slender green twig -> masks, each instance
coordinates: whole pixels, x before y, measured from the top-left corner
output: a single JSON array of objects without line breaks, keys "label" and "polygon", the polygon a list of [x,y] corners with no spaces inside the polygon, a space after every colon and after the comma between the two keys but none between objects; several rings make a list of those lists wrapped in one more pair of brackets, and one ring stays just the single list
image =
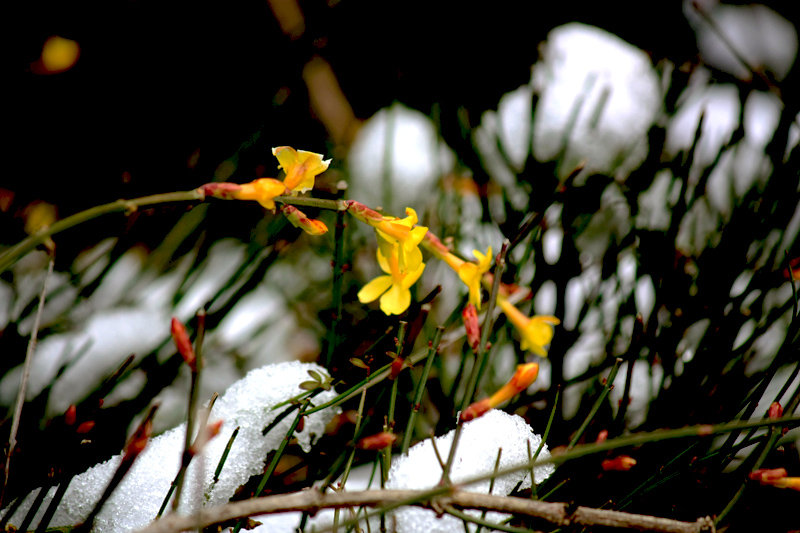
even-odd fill
[{"label": "slender green twig", "polygon": [[[499,468],[500,463],[502,455],[502,446],[498,450],[493,470],[495,474],[490,480],[488,494],[492,494],[496,478],[496,474]],[[481,514],[481,519],[485,519],[486,515],[485,509]],[[479,523],[476,533],[480,533],[482,527]]]},{"label": "slender green twig", "polygon": [[426,362],[416,387],[414,399],[405,431],[401,449],[403,455],[407,454],[414,431],[416,417],[419,411],[422,398],[430,371],[436,355],[438,352],[444,328],[440,326],[436,328],[433,339],[429,342]]},{"label": "slender green twig", "polygon": [[[505,268],[505,258],[510,242],[506,239],[503,244],[499,253],[496,258],[493,282],[485,318],[483,323],[480,341],[475,360],[461,404],[460,411],[464,411],[470,404],[477,390],[480,378],[488,360],[488,352],[487,348],[490,332],[494,324],[494,313],[502,275]],[[446,465],[442,475],[441,483],[450,483],[449,474],[454,461],[462,430],[463,424],[460,419],[456,426]]]},{"label": "slender green twig", "polygon": [[325,361],[325,365],[329,369],[338,343],[337,338],[337,328],[341,319],[342,311],[343,260],[344,240],[344,211],[339,210],[336,215],[336,219],[334,235],[333,281],[332,294],[332,301],[334,308],[334,313],[328,334],[328,344]]},{"label": "slender green twig", "polygon": [[[305,414],[305,409],[308,404],[307,400],[299,410],[288,431],[282,440],[278,448],[275,452],[268,466],[263,475],[255,492],[256,496],[261,494],[274,471],[300,421]],[[245,520],[239,520],[233,529],[233,533],[238,533],[244,525]]]},{"label": "slender green twig", "polygon": [[204,309],[200,309],[196,314],[197,320],[197,330],[194,349],[195,355],[195,359],[194,364],[190,365],[191,373],[191,379],[187,411],[187,421],[181,467],[175,488],[175,496],[172,505],[173,512],[177,511],[180,501],[183,485],[185,472],[193,456],[191,449],[195,429],[197,400],[200,386],[200,378],[202,366],[202,348],[205,332],[205,323],[206,313]]},{"label": "slender green twig", "polygon": [[153,195],[127,200],[122,199],[85,210],[58,221],[49,226],[36,232],[0,254],[0,272],[5,271],[21,257],[56,234],[103,215],[116,212],[132,212],[141,207],[179,201],[197,201],[205,198],[202,192],[195,190],[190,191],[174,192]]},{"label": "slender green twig", "polygon": [[445,505],[444,509],[447,513],[466,522],[473,523],[479,526],[478,533],[480,532],[480,527],[485,527],[490,529],[512,533],[536,533],[527,528],[520,528],[497,523],[486,520],[485,517],[485,510],[480,518],[461,511],[450,505]]},{"label": "slender green twig", "polygon": [[[557,389],[550,415],[544,432],[541,437],[539,444],[536,451],[533,455],[532,462],[535,463],[541,452],[549,436],[555,416],[556,411],[560,397],[561,389],[560,385]],[[531,470],[531,499],[537,499],[537,487],[533,470]]]},{"label": "slender green twig", "polygon": [[286,204],[300,206],[315,207],[321,209],[336,211],[344,211],[348,208],[343,200],[334,200],[309,197],[283,196],[274,197],[274,201]]},{"label": "slender green twig", "polygon": [[[365,405],[366,393],[366,388],[364,388],[361,395],[359,403],[354,431],[353,443],[354,445],[350,452],[346,465],[341,477],[340,486],[343,490],[344,489],[350,474],[356,450],[355,444],[357,443],[361,432],[361,425],[363,418],[363,413]],[[334,513],[334,531],[336,531],[339,518],[339,508]],[[330,481],[327,481],[322,484],[322,493],[330,486]],[[334,475],[335,469],[333,469],[330,475]]]},{"label": "slender green twig", "polygon": [[234,442],[240,430],[240,426],[237,426],[233,431],[230,437],[222,454],[215,470],[212,482],[212,488],[219,480],[220,475]]},{"label": "slender green twig", "polygon": [[[399,382],[399,375],[394,375],[392,383],[387,418],[384,427],[384,432],[393,432],[395,423],[395,411]],[[399,326],[397,335],[395,339],[395,364],[398,359],[402,362],[403,347],[405,340],[406,330],[408,325],[406,321],[399,321]],[[380,451],[383,458],[383,471],[388,478],[388,472],[391,465],[391,459],[392,455],[391,446],[387,446]]]},{"label": "slender green twig", "polygon": [[622,361],[622,358],[617,358],[605,383],[602,391],[593,405],[590,411],[585,419],[570,441],[568,448],[569,449],[573,448],[578,442],[589,425],[602,404],[610,392]]}]

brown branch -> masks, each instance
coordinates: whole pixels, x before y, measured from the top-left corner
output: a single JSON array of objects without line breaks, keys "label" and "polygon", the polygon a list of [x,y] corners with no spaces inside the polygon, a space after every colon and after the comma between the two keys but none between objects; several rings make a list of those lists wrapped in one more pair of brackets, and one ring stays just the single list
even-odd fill
[{"label": "brown branch", "polygon": [[322,494],[315,490],[257,498],[222,505],[204,510],[193,516],[169,515],[154,522],[138,533],[175,533],[194,528],[202,528],[224,521],[256,515],[293,511],[306,511],[312,513],[324,508],[395,506],[402,502],[415,501],[414,505],[430,507],[434,499],[439,507],[446,505],[461,508],[506,512],[543,519],[557,526],[581,525],[586,526],[605,526],[666,533],[702,533],[715,531],[713,521],[707,517],[701,518],[694,522],[686,522],[664,518],[578,506],[571,514],[567,503],[545,502],[515,497],[508,497],[454,490],[448,492],[445,487],[426,490],[373,490]]}]

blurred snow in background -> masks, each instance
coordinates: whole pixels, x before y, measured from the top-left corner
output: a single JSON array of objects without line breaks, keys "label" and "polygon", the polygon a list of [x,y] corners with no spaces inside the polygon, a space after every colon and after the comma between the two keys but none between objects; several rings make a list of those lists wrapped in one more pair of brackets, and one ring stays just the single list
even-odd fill
[{"label": "blurred snow in background", "polygon": [[534,115],[533,132],[533,153],[540,162],[564,157],[560,172],[563,177],[583,161],[589,170],[622,177],[641,164],[648,152],[647,133],[663,106],[659,80],[647,54],[616,36],[598,28],[577,23],[570,23],[552,30],[543,46],[542,60],[534,67],[532,83],[539,96]]},{"label": "blurred snow in background", "polygon": [[351,180],[349,196],[371,206],[383,206],[386,213],[403,217],[405,206],[415,206],[420,212],[442,175],[451,171],[455,161],[454,153],[439,138],[436,128],[430,118],[401,104],[395,104],[390,107],[382,109],[365,122],[357,134],[348,155],[348,168]]}]

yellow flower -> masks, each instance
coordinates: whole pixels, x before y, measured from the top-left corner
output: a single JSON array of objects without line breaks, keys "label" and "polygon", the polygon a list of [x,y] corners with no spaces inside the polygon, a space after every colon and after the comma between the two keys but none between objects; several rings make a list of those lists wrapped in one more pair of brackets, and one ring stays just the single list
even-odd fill
[{"label": "yellow flower", "polygon": [[524,350],[529,350],[540,356],[547,357],[547,351],[545,347],[550,343],[553,337],[553,326],[560,324],[559,318],[551,316],[541,316],[527,317],[514,306],[504,298],[500,297],[498,303],[505,314],[521,335],[521,348]]},{"label": "yellow flower", "polygon": [[358,293],[360,303],[369,303],[380,297],[380,308],[387,315],[403,313],[409,307],[411,298],[409,289],[420,277],[426,265],[420,261],[414,270],[401,268],[399,257],[400,244],[395,243],[391,252],[388,257],[383,255],[379,249],[376,255],[381,269],[388,274],[377,277],[365,285]]},{"label": "yellow flower", "polygon": [[481,280],[483,276],[489,269],[492,258],[492,250],[490,246],[485,255],[477,250],[472,251],[478,263],[468,262],[463,260],[448,252],[443,258],[448,265],[458,273],[460,279],[469,288],[469,302],[473,304],[479,311],[481,306]]},{"label": "yellow flower", "polygon": [[279,162],[279,168],[283,169],[286,175],[283,182],[286,188],[294,192],[298,192],[302,193],[312,189],[314,187],[315,177],[325,171],[329,166],[331,160],[324,160],[321,154],[300,150],[296,150],[288,146],[274,147],[272,152]]},{"label": "yellow flower", "polygon": [[406,208],[406,218],[400,219],[390,216],[385,216],[356,201],[348,200],[346,204],[349,213],[359,220],[375,228],[378,239],[379,250],[383,257],[387,258],[391,255],[394,244],[400,244],[399,255],[399,262],[401,269],[412,271],[416,269],[422,260],[421,252],[418,247],[428,232],[428,228],[423,226],[415,226],[419,220],[414,209]]},{"label": "yellow flower", "polygon": [[399,244],[398,256],[401,269],[411,271],[416,270],[422,261],[422,254],[418,247],[428,231],[428,227],[416,226],[418,218],[414,209],[406,208],[406,218],[402,219],[391,217],[386,217],[378,223],[367,222],[375,227],[378,238],[379,252],[386,258],[391,254],[394,244]]},{"label": "yellow flower", "polygon": [[254,200],[261,204],[265,209],[275,210],[275,205],[274,198],[283,194],[287,191],[283,182],[270,178],[260,178],[249,183],[240,185],[239,189],[232,192],[232,197],[236,199],[245,200]]}]

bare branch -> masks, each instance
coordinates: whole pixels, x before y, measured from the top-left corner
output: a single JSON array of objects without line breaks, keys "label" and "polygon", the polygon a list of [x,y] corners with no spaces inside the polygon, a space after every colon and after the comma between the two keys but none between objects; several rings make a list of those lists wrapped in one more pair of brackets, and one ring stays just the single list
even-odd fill
[{"label": "bare branch", "polygon": [[507,497],[455,490],[441,495],[443,487],[430,490],[371,490],[359,492],[321,493],[311,490],[289,494],[264,497],[226,504],[204,510],[191,517],[172,514],[160,519],[138,533],[175,533],[194,528],[201,528],[229,520],[256,515],[293,511],[304,511],[312,513],[324,508],[332,509],[359,506],[376,507],[410,501],[417,501],[414,505],[430,507],[434,498],[439,505],[448,505],[458,508],[507,512],[542,519],[558,526],[580,525],[593,526],[598,525],[666,533],[702,533],[715,531],[713,521],[707,517],[701,518],[694,522],[687,522],[651,516],[578,506],[570,515],[568,503],[545,502],[516,497]]}]

